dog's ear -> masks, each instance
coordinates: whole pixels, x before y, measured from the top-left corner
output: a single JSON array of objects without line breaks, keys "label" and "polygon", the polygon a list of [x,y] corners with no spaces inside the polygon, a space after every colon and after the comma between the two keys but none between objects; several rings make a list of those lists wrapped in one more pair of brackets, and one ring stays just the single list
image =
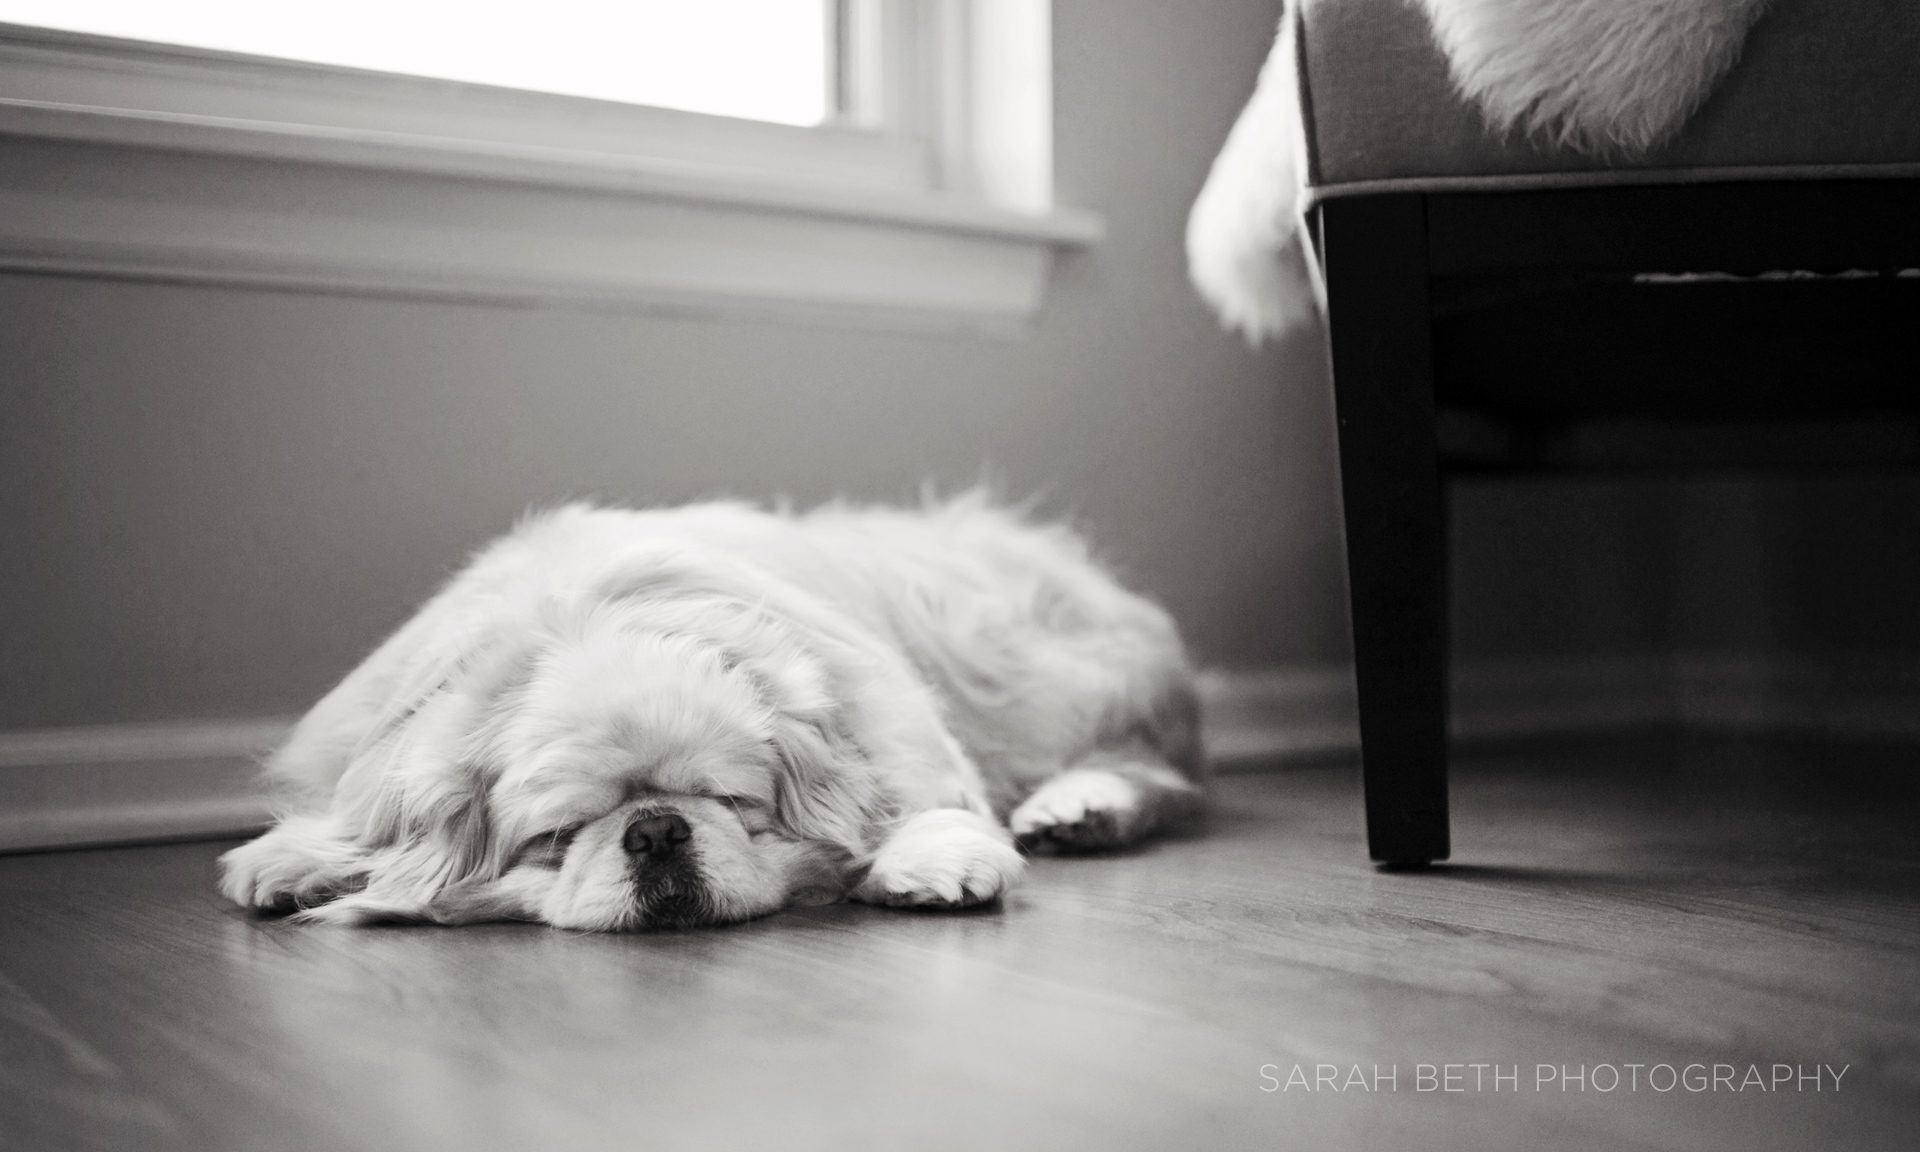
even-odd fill
[{"label": "dog's ear", "polygon": [[446,669],[441,683],[408,705],[405,715],[357,753],[337,789],[331,822],[358,852],[359,883],[333,900],[302,910],[304,918],[333,921],[420,920],[451,922],[498,917],[504,910],[485,916],[492,902],[476,898],[480,888],[503,873],[509,846],[496,833],[489,808],[488,790],[502,769],[493,735],[526,681],[539,647],[539,630],[531,628],[464,650]]},{"label": "dog's ear", "polygon": [[869,830],[884,819],[881,794],[874,786],[874,770],[863,748],[848,730],[844,718],[839,715],[778,712],[775,724],[775,743],[778,759],[774,772],[776,808],[783,823],[797,836],[842,846],[853,852],[865,851]]}]

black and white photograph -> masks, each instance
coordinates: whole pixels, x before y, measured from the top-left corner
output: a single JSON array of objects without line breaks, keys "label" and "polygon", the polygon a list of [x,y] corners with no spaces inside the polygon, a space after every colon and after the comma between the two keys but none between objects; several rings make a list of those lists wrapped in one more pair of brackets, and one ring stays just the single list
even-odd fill
[{"label": "black and white photograph", "polygon": [[1920,3],[1865,0],[0,0],[0,1152],[518,1152],[1298,1149],[1313,1152],[1868,1152],[1920,1148]]}]

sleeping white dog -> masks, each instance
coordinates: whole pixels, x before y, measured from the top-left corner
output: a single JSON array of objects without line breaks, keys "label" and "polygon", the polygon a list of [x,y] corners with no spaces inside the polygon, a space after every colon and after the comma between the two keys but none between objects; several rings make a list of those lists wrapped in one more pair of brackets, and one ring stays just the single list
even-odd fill
[{"label": "sleeping white dog", "polygon": [[327,922],[529,919],[571,929],[622,930],[735,922],[799,904],[840,900],[947,909],[997,900],[1023,873],[1018,843],[1087,851],[1129,844],[1198,811],[1201,756],[1191,675],[1172,621],[1159,607],[1123,589],[1066,529],[1031,525],[975,496],[915,511],[831,506],[794,516],[724,502],[649,512],[570,506],[531,518],[486,550],[304,717],[267,769],[290,803],[274,829],[223,856],[223,892],[240,904]]}]

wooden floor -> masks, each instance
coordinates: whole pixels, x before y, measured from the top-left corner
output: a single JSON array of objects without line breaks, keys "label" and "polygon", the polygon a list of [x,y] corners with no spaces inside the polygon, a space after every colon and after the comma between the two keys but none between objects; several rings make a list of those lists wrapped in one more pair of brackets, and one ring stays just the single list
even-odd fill
[{"label": "wooden floor", "polygon": [[[211,844],[0,857],[0,1146],[10,1149],[672,1149],[745,1148],[1858,1149],[1920,1146],[1920,749],[1670,737],[1465,756],[1455,792],[1458,866],[1421,874],[1380,873],[1364,863],[1353,766],[1292,767],[1225,778],[1211,834],[1121,859],[1038,861],[1029,883],[1001,909],[947,916],[844,907],[799,912],[733,929],[649,936],[581,936],[535,927],[324,929],[247,919],[213,894]],[[1674,1065],[1847,1067],[1819,1092],[1596,1090],[1627,1063]],[[1481,1062],[1517,1072],[1476,1092],[1420,1092],[1419,1066]],[[1361,1067],[1374,1091],[1265,1091],[1320,1063]],[[1590,1068],[1585,1088],[1538,1080],[1540,1064]]]}]

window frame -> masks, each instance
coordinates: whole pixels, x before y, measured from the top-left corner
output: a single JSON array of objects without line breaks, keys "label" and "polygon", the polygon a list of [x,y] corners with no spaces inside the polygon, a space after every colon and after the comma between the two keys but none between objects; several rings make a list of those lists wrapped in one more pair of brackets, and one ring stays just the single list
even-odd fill
[{"label": "window frame", "polygon": [[[839,0],[838,25],[857,47],[843,114],[824,127],[800,127],[13,25],[0,25],[0,269],[480,300],[709,309],[947,327],[1017,328],[1037,310],[1054,253],[1098,240],[1099,217],[1052,201],[1050,80],[1046,65],[1050,5],[1032,0]],[[1024,84],[986,83],[988,61],[1025,61]],[[407,209],[427,202],[446,207],[437,216]]]}]

